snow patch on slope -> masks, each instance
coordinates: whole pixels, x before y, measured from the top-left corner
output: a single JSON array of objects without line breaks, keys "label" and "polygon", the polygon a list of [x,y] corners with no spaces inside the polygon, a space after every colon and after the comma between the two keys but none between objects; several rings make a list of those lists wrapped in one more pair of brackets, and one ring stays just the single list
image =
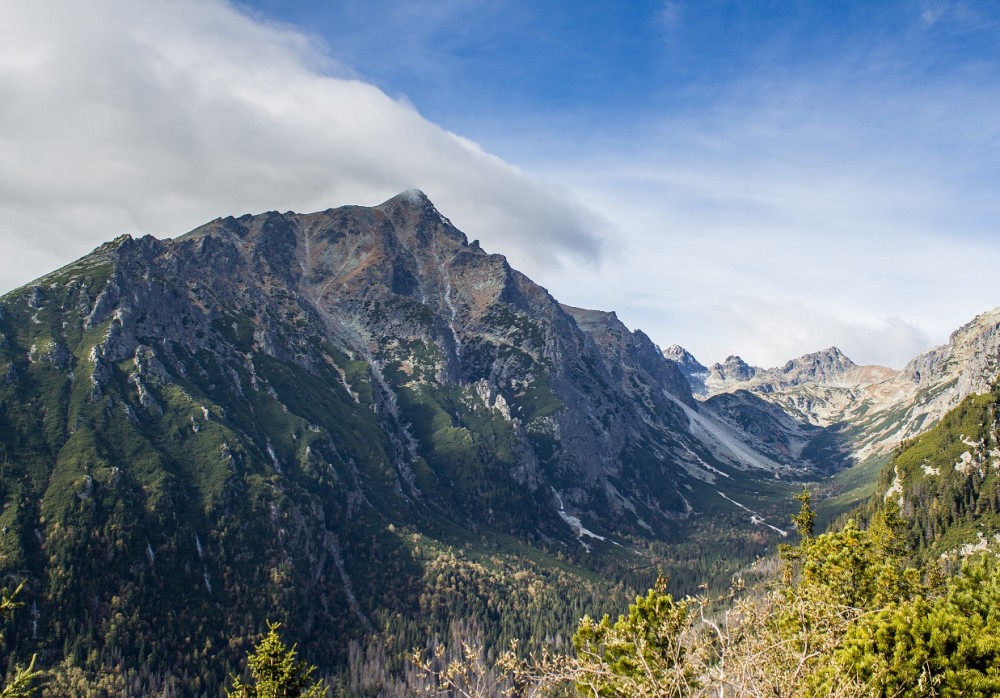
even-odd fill
[{"label": "snow patch on slope", "polygon": [[717,492],[722,498],[751,514],[750,520],[753,525],[764,525],[784,537],[788,537],[788,531],[779,528],[770,524],[762,517],[750,508],[719,491]]},{"label": "snow patch on slope", "polygon": [[[550,487],[558,503],[558,514],[571,528],[575,532],[576,536],[587,552],[591,550],[591,546],[583,541],[583,537],[586,536],[596,540],[604,541],[608,538],[595,533],[584,527],[578,517],[568,514],[565,510],[564,503],[560,494],[555,489]],[[612,541],[615,545],[620,545]]]}]

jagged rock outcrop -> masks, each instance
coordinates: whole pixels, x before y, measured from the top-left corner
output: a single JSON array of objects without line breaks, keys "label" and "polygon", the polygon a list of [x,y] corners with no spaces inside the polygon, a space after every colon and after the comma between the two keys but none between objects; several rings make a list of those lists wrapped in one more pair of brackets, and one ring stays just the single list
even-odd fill
[{"label": "jagged rock outcrop", "polygon": [[688,351],[675,343],[663,352],[664,357],[676,364],[681,374],[688,382],[692,393],[701,396],[706,396],[708,392],[705,380],[709,377],[709,370],[704,366]]},{"label": "jagged rock outcrop", "polygon": [[[779,367],[767,369],[749,366],[738,357],[731,356],[722,364],[714,364],[703,377],[696,372],[686,373],[693,392],[702,399],[745,391],[782,408],[790,416],[816,426],[836,429],[844,447],[858,460],[887,452],[903,440],[915,436],[934,424],[947,412],[969,395],[989,392],[1000,368],[1000,307],[982,314],[952,334],[947,344],[933,349],[913,359],[901,371],[879,366],[857,366],[836,347],[799,357]],[[701,365],[688,353],[678,347],[664,355],[681,366]]]},{"label": "jagged rock outcrop", "polygon": [[724,385],[749,381],[756,375],[758,369],[749,365],[740,357],[731,354],[723,363],[714,364],[709,371],[709,377],[706,382],[708,386],[713,388],[717,385]]},{"label": "jagged rock outcrop", "polygon": [[1000,369],[1000,306],[981,314],[951,334],[947,344],[937,347],[911,360],[901,371],[904,377],[912,381],[921,389],[928,389],[955,381],[955,392],[949,400],[952,407],[970,394],[982,394],[989,391]]}]

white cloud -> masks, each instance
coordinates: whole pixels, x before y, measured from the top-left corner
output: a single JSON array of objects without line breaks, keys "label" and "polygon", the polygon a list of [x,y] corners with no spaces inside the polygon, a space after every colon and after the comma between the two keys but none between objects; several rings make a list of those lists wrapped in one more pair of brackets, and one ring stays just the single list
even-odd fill
[{"label": "white cloud", "polygon": [[988,270],[1000,266],[1000,238],[962,235],[961,227],[937,230],[921,222],[922,206],[933,195],[913,184],[911,212],[879,175],[841,183],[836,173],[804,183],[779,173],[763,173],[745,178],[702,167],[695,158],[674,164],[688,177],[617,178],[613,167],[579,167],[580,172],[602,172],[596,181],[571,180],[592,207],[615,219],[620,255],[581,279],[570,271],[549,273],[550,289],[567,303],[615,310],[630,327],[642,329],[663,347],[679,342],[708,364],[737,353],[756,365],[775,366],[802,354],[836,345],[858,363],[876,363],[899,368],[918,353],[946,340],[949,333],[981,312],[1000,304],[1000,291]]},{"label": "white cloud", "polygon": [[683,7],[681,3],[674,0],[664,0],[660,9],[658,16],[660,21],[664,27],[669,30],[675,29],[678,25],[680,21]]},{"label": "white cloud", "polygon": [[741,348],[744,358],[750,362],[767,368],[781,365],[788,359],[834,346],[859,363],[867,363],[875,356],[879,364],[900,367],[931,344],[927,333],[913,324],[897,317],[863,319],[839,317],[791,299],[768,301],[757,298],[737,297],[724,304],[706,309],[714,320],[727,328],[727,338]]},{"label": "white cloud", "polygon": [[565,260],[595,259],[604,222],[564,191],[542,182],[422,118],[410,105],[391,99],[372,85],[338,76],[346,74],[303,33],[252,19],[221,0],[95,0],[91,2],[7,0],[0,4],[0,240],[0,291],[11,288],[69,261],[122,232],[174,236],[217,216],[272,209],[310,211],[345,204],[375,204],[409,187],[422,188],[448,217],[491,251],[503,252],[530,274]]}]

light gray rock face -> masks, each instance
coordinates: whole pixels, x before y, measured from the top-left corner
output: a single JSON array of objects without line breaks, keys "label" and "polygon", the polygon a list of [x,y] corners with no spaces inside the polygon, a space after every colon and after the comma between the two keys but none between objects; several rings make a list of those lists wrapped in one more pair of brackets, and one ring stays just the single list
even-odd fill
[{"label": "light gray rock face", "polygon": [[712,365],[706,383],[709,393],[714,394],[741,389],[754,389],[762,393],[775,392],[806,385],[826,385],[846,387],[865,383],[871,379],[869,375],[874,369],[877,379],[882,376],[877,367],[859,367],[834,346],[823,351],[809,354],[787,362],[781,367],[766,369],[749,365],[738,356],[729,356],[724,363]]},{"label": "light gray rock face", "polygon": [[[911,438],[933,425],[949,410],[970,394],[987,392],[997,376],[1000,365],[1000,307],[982,314],[953,333],[948,342],[913,359],[900,371],[878,366],[858,366],[835,347],[791,360],[780,367],[766,369],[749,366],[738,357],[730,356],[724,363],[712,365],[706,377],[686,373],[694,394],[702,398],[747,391],[779,407],[794,418],[819,427],[836,427],[848,450],[859,460],[888,451],[902,440]],[[666,352],[666,357],[681,366],[699,365],[695,359],[682,350]]]},{"label": "light gray rock face", "polygon": [[987,392],[997,376],[1000,360],[1000,307],[981,314],[951,334],[947,344],[935,348],[911,360],[900,372],[920,388],[927,388],[955,380],[955,404],[969,394]]},{"label": "light gray rock face", "polygon": [[749,366],[741,357],[731,355],[722,363],[716,363],[711,367],[708,385],[712,386],[746,382],[754,378],[759,369]]},{"label": "light gray rock face", "polygon": [[693,394],[700,396],[707,396],[708,392],[705,380],[709,377],[709,369],[704,366],[688,351],[679,345],[674,344],[663,352],[664,357],[676,364],[679,371],[687,380]]}]

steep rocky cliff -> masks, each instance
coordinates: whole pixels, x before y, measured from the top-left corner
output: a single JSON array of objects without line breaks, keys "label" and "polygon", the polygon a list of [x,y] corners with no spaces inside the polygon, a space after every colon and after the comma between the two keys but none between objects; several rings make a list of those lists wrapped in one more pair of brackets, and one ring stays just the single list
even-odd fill
[{"label": "steep rocky cliff", "polygon": [[[643,333],[630,331],[611,313],[560,306],[547,291],[465,237],[419,192],[411,190],[375,207],[345,207],[311,214],[271,213],[218,219],[174,240],[117,238],[82,259],[0,299],[0,488],[4,504],[0,572],[29,582],[32,616],[21,615],[9,638],[19,655],[39,650],[47,664],[63,661],[103,672],[116,663],[211,678],[213,691],[240,654],[237,638],[251,637],[266,618],[286,621],[319,662],[343,660],[349,642],[381,634],[419,642],[416,628],[447,628],[449,601],[451,546],[486,546],[490,562],[546,581],[501,623],[495,595],[485,580],[467,588],[463,608],[499,641],[513,624],[546,622],[542,635],[574,621],[573,589],[604,598],[623,573],[661,563],[699,527],[712,530],[729,566],[764,551],[781,533],[764,519],[784,520],[788,489],[758,487],[778,476],[808,476],[820,469],[801,455],[810,433],[773,415],[795,438],[744,444],[739,410],[707,411],[693,398],[685,376]],[[210,647],[224,648],[209,669]],[[467,564],[487,580],[486,567]]]}]

